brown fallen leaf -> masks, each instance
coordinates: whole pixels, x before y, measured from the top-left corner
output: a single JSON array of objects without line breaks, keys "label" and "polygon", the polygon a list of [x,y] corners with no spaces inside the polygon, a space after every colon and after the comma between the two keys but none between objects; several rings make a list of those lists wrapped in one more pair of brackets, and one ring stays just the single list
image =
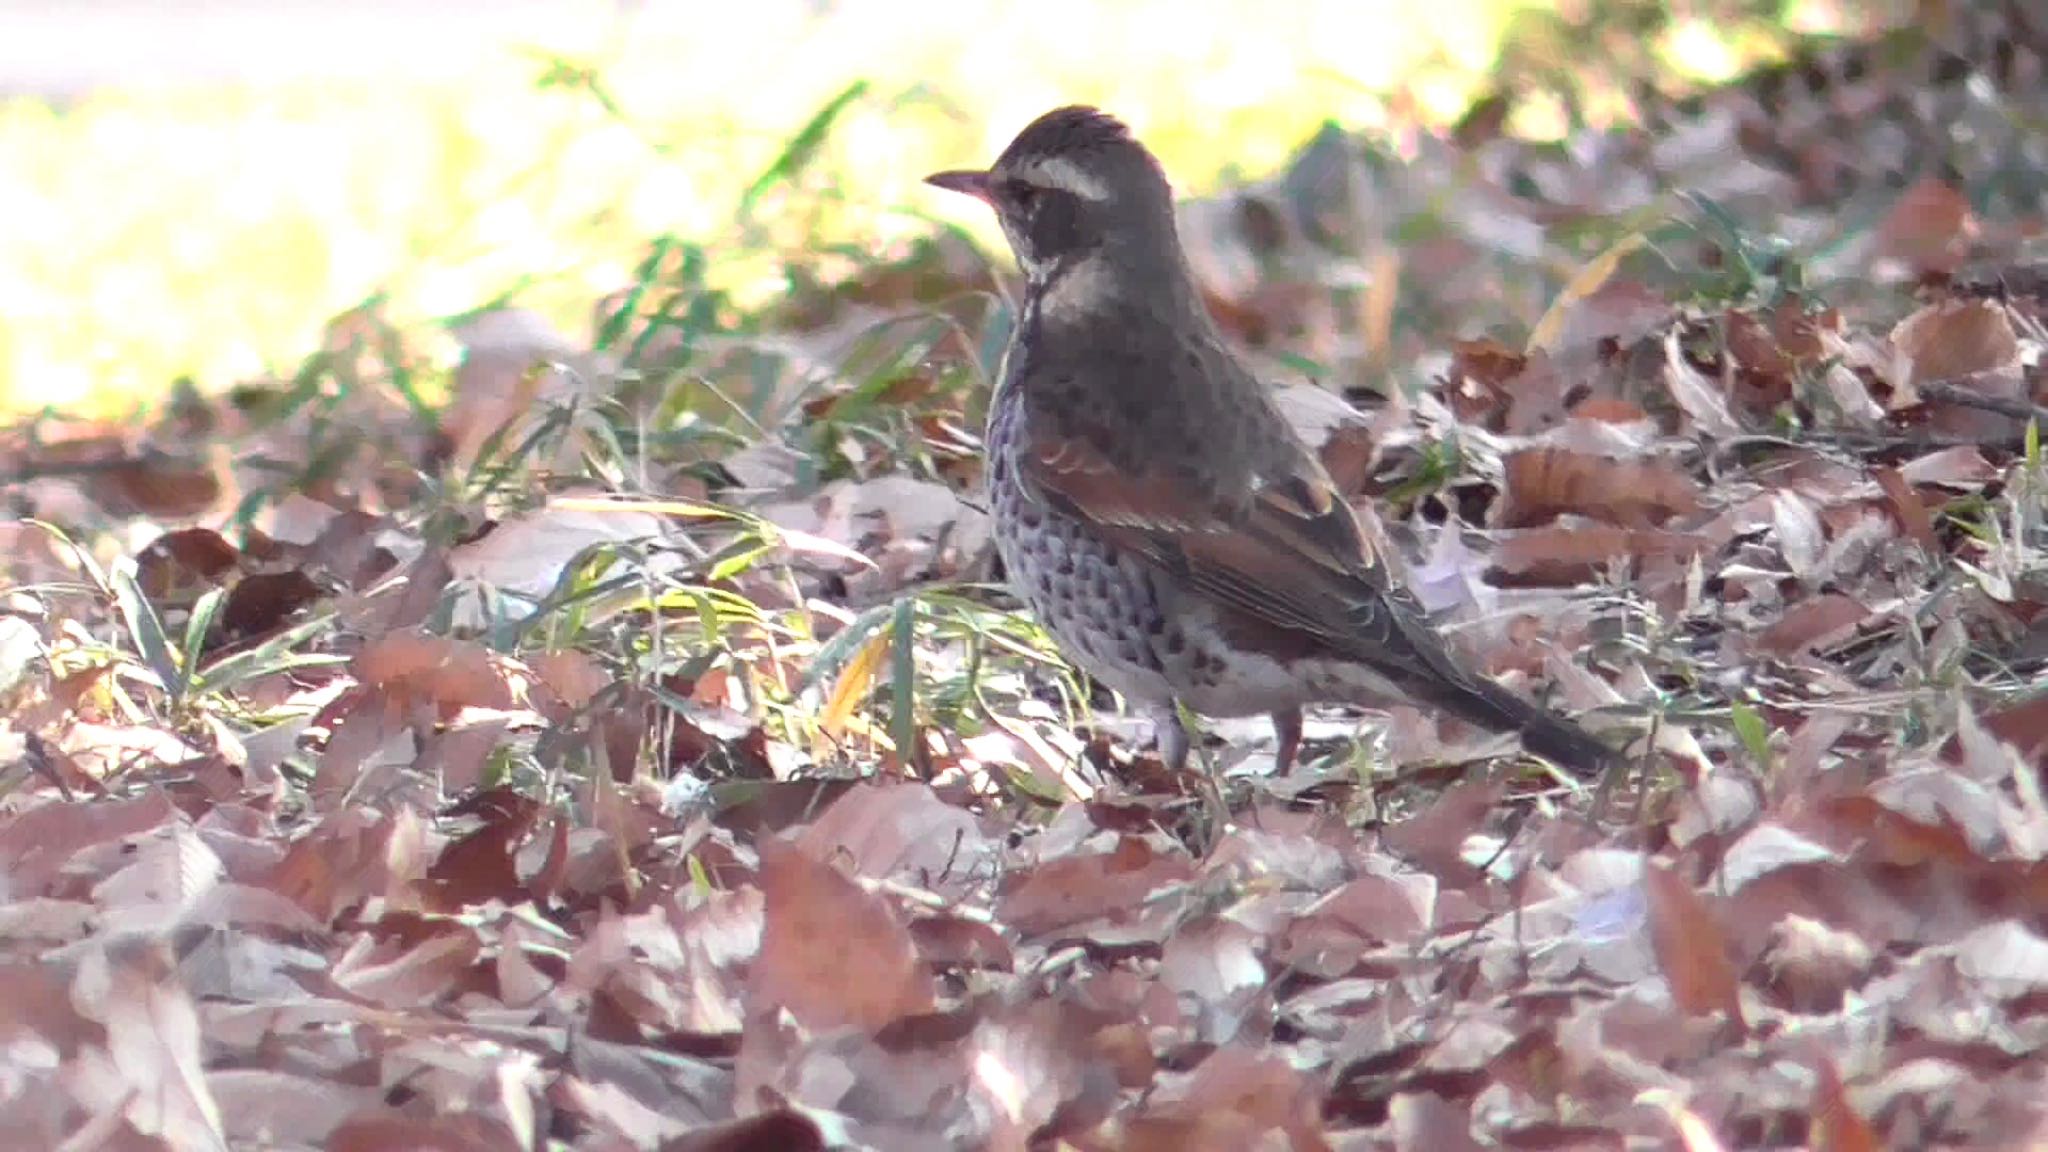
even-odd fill
[{"label": "brown fallen leaf", "polygon": [[749,997],[757,1007],[774,1006],[814,1032],[849,1026],[873,1031],[933,1006],[934,990],[909,930],[888,900],[865,889],[832,866],[781,839],[762,840],[759,884],[765,898],[765,923],[759,952],[750,971]]},{"label": "brown fallen leaf", "polygon": [[1497,512],[1500,527],[1521,528],[1549,523],[1561,515],[1576,514],[1623,527],[1655,527],[1700,508],[1698,483],[1668,462],[1650,459],[1622,460],[1554,447],[1542,447],[1513,451],[1504,458],[1503,498]]},{"label": "brown fallen leaf", "polygon": [[1893,391],[1888,407],[1893,411],[1924,406],[1927,426],[1934,431],[1957,437],[2007,438],[2017,434],[2022,423],[2010,415],[1952,402],[1933,402],[1923,395],[1923,386],[1937,383],[1995,401],[2014,403],[2027,400],[2019,336],[2006,306],[1996,299],[1946,298],[1927,305],[1902,320],[1889,335],[1895,352],[1891,375]]},{"label": "brown fallen leaf", "polygon": [[1848,638],[1873,612],[1856,598],[1838,593],[1826,593],[1795,604],[1776,622],[1757,635],[1756,643],[1762,650],[1781,656],[1788,656],[1827,648]]},{"label": "brown fallen leaf", "polygon": [[1721,1012],[1740,1033],[1747,1030],[1739,993],[1739,979],[1728,954],[1727,940],[1708,907],[1691,885],[1664,864],[1654,862],[1646,868],[1643,879],[1653,951],[1678,1009],[1689,1016],[1704,1016]]},{"label": "brown fallen leaf", "polygon": [[505,712],[522,705],[530,679],[520,664],[473,641],[435,635],[419,629],[392,631],[371,641],[350,661],[349,669],[364,686],[379,690],[409,705],[432,705],[446,718],[468,706]]},{"label": "brown fallen leaf", "polygon": [[1815,1152],[1878,1152],[1886,1145],[1869,1123],[1855,1110],[1834,1060],[1824,1056],[1818,1060],[1816,1083],[1811,1109],[1812,1129],[1809,1136],[1809,1147]]},{"label": "brown fallen leaf", "polygon": [[1606,575],[1614,559],[1625,559],[1624,569],[1644,573],[1651,563],[1682,564],[1710,551],[1710,540],[1695,533],[1576,523],[1571,526],[1555,525],[1521,531],[1501,541],[1489,558],[1492,570],[1504,585],[1567,587],[1597,581]]},{"label": "brown fallen leaf", "polygon": [[1872,468],[1872,476],[1884,494],[1888,509],[1902,530],[1931,554],[1939,552],[1939,541],[1934,532],[1933,521],[1925,503],[1906,481],[1898,469],[1887,465],[1879,465]]},{"label": "brown fallen leaf", "polygon": [[1879,260],[1898,265],[1909,280],[1933,274],[1953,274],[1965,264],[1980,227],[1967,197],[1947,181],[1927,176],[1904,190],[1876,231],[1876,254]]},{"label": "brown fallen leaf", "polygon": [[1186,883],[1195,873],[1185,857],[1158,852],[1142,838],[1123,837],[1112,852],[1068,855],[1051,859],[1006,881],[998,903],[998,916],[1028,938],[1084,923],[1098,918],[1135,915],[1152,895],[1168,885]]}]

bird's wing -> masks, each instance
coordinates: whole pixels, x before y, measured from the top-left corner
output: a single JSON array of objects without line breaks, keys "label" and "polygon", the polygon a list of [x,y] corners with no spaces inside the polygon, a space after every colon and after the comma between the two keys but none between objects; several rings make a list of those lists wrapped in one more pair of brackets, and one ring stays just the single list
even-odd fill
[{"label": "bird's wing", "polygon": [[1450,658],[1412,597],[1393,580],[1324,470],[1304,446],[1281,468],[1248,477],[1247,492],[1209,492],[1136,453],[1117,454],[1071,423],[1055,430],[1056,421],[1031,421],[1021,464],[1024,479],[1042,498],[1179,577],[1194,590],[1254,622],[1289,633],[1338,654],[1429,681],[1471,682]]}]

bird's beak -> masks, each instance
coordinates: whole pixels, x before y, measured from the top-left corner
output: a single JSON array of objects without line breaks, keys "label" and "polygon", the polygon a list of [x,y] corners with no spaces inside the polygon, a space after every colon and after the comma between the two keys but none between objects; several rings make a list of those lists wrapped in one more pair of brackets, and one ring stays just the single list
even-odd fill
[{"label": "bird's beak", "polygon": [[944,189],[965,194],[987,203],[993,204],[993,191],[990,173],[983,171],[960,170],[935,173],[924,178],[926,183]]}]

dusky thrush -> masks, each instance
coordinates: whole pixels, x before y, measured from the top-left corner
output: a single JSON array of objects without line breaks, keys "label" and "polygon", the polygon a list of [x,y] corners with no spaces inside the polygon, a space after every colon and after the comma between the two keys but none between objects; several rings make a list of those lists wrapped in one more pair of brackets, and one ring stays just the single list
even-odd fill
[{"label": "dusky thrush", "polygon": [[1284,419],[1267,389],[1232,350],[1204,308],[1177,233],[1172,190],[1160,164],[1118,120],[1093,108],[1074,106],[1050,111],[1024,129],[988,170],[934,173],[926,182],[977,198],[994,209],[1026,282],[989,413],[987,481],[998,547],[1013,587],[1078,665],[1151,718],[1166,763],[1184,769],[1190,742],[1176,705],[1210,716],[1272,715],[1283,771],[1298,752],[1304,703],[1380,706],[1403,702],[1446,712],[1491,731],[1517,733],[1526,749],[1571,770],[1592,773],[1610,761],[1611,750],[1585,731],[1457,663],[1412,596],[1396,584],[1318,459]]}]

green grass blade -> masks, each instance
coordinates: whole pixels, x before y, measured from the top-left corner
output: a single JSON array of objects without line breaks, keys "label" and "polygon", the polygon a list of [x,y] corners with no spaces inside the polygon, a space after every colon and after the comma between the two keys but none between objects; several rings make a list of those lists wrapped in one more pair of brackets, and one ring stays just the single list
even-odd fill
[{"label": "green grass blade", "polygon": [[109,586],[126,629],[144,665],[155,675],[170,698],[173,709],[180,704],[185,683],[178,656],[171,643],[160,616],[142,592],[131,573],[117,569],[109,574]]}]

